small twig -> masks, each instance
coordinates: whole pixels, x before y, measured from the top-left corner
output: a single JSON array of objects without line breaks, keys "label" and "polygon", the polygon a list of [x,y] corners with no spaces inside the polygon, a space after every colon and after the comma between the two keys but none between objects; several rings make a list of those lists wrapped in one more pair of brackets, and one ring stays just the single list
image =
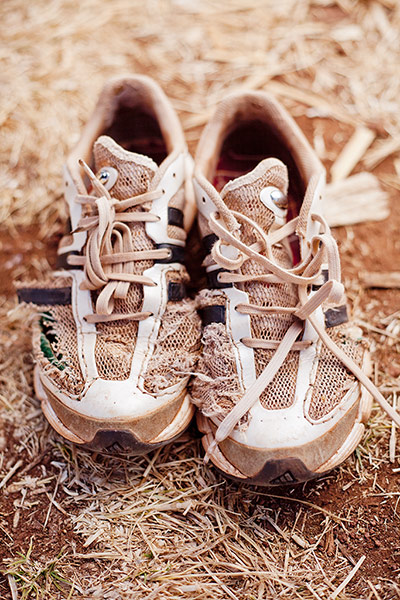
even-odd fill
[{"label": "small twig", "polygon": [[291,539],[299,546],[304,549],[308,548],[309,546],[309,544],[295,532],[294,531],[291,535]]},{"label": "small twig", "polygon": [[[49,507],[47,512],[45,521],[43,525],[44,530],[45,529],[47,525],[50,515],[53,504],[55,504],[55,499],[58,489],[61,478],[61,470],[60,473],[57,479],[55,487],[53,494],[51,498],[49,496]],[[56,505],[58,509],[60,507]]]},{"label": "small twig", "polygon": [[388,324],[395,319],[399,317],[400,317],[400,310],[398,310],[384,318],[380,321],[384,324]]},{"label": "small twig", "polygon": [[364,554],[358,561],[356,564],[344,580],[334,591],[330,596],[330,600],[334,600],[345,588],[357,572],[363,563],[366,557]]},{"label": "small twig", "polygon": [[205,563],[204,567],[207,572],[210,576],[221,588],[232,600],[238,600],[236,595],[220,580],[216,573],[211,572],[211,571],[207,566]]},{"label": "small twig", "polygon": [[289,539],[285,532],[283,532],[283,531],[272,518],[267,515],[264,516],[264,517],[267,522],[277,531],[286,542],[289,542]]},{"label": "small twig", "polygon": [[336,181],[327,185],[323,200],[323,206],[324,214],[330,226],[334,227],[344,225],[348,225],[362,222],[384,220],[389,214],[388,193],[381,188],[379,181],[372,173],[361,172],[342,180]]},{"label": "small twig", "polygon": [[374,595],[377,600],[381,600],[381,598],[377,592],[375,587],[370,580],[367,580],[367,583],[368,585],[371,589]]},{"label": "small twig", "polygon": [[27,473],[39,464],[42,463],[44,457],[49,453],[50,449],[51,448],[47,448],[41,453],[30,463],[25,466],[22,470],[20,474],[21,476]]},{"label": "small twig", "polygon": [[358,126],[354,133],[335,161],[331,168],[331,176],[332,182],[345,179],[352,171],[362,158],[367,149],[376,137],[376,133],[369,129],[363,126]]},{"label": "small twig", "polygon": [[390,137],[381,143],[378,148],[374,148],[369,151],[364,160],[364,163],[367,169],[371,169],[375,167],[389,156],[390,156],[400,150],[400,141],[398,137]]},{"label": "small twig", "polygon": [[308,589],[317,600],[321,600],[321,597],[312,589],[311,585],[307,582],[305,582],[305,584]]},{"label": "small twig", "polygon": [[2,489],[15,473],[21,466],[23,464],[23,460],[19,459],[5,476],[0,483],[0,489]]},{"label": "small twig", "polygon": [[400,288],[400,271],[394,271],[392,272],[362,272],[360,275],[360,280],[364,287],[372,288],[376,288],[395,289]]},{"label": "small twig", "polygon": [[14,577],[10,574],[8,574],[7,577],[8,583],[10,588],[12,599],[13,600],[18,600],[18,593]]},{"label": "small twig", "polygon": [[360,325],[362,327],[375,333],[381,334],[396,340],[400,342],[400,338],[397,336],[385,330],[376,327],[371,325],[360,319],[356,319],[356,324]]},{"label": "small twig", "polygon": [[[391,427],[391,433],[389,443],[389,459],[391,463],[395,462],[396,440],[396,426],[394,422],[392,420]],[[393,393],[393,407],[395,411],[396,409],[396,403],[397,398],[395,393]]]}]

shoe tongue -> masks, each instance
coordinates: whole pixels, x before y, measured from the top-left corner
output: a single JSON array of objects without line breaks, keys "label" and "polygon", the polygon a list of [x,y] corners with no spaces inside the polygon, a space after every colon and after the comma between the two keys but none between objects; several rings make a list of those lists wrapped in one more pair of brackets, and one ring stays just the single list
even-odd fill
[{"label": "shoe tongue", "polygon": [[[275,225],[282,225],[286,220],[286,207],[280,209],[270,197],[271,190],[262,191],[266,188],[277,188],[286,198],[288,187],[288,175],[287,168],[280,160],[273,158],[268,158],[259,163],[254,170],[227,183],[220,194],[229,209],[237,211],[253,220],[267,233]],[[247,229],[244,224],[243,230]],[[279,196],[279,193],[274,196]]]},{"label": "shoe tongue", "polygon": [[122,200],[132,196],[146,192],[155,173],[158,168],[157,164],[150,158],[146,156],[125,150],[120,146],[110,137],[103,135],[97,139],[93,147],[95,172],[98,176],[101,169],[108,167],[112,167],[118,171],[118,176],[116,181],[112,188],[112,196],[117,199]]}]

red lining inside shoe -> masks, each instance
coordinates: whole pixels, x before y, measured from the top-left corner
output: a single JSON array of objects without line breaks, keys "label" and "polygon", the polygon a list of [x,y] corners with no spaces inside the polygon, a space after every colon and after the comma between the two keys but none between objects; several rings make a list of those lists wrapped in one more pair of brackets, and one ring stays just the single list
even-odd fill
[{"label": "red lining inside shoe", "polygon": [[[213,180],[213,184],[219,192],[230,181],[250,172],[264,159],[273,157],[282,161],[288,168],[289,179],[288,202],[288,221],[297,216],[305,194],[305,188],[302,178],[291,153],[278,136],[267,124],[261,121],[250,121],[242,123],[227,135],[223,143]],[[297,239],[291,242],[294,265],[300,260],[299,245]]]},{"label": "red lining inside shoe", "polygon": [[167,149],[157,120],[150,114],[138,108],[134,109],[126,106],[121,106],[116,110],[112,125],[103,133],[114,139],[120,146],[129,151],[141,154],[150,157],[159,165],[167,156]]}]

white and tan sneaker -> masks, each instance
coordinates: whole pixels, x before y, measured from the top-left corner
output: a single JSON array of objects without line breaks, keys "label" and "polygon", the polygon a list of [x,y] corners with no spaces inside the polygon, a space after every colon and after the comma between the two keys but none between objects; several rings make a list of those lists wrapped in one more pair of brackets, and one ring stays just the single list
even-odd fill
[{"label": "white and tan sneaker", "polygon": [[290,484],[310,479],[331,469],[346,459],[359,443],[371,408],[371,393],[398,424],[400,419],[367,377],[370,367],[368,352],[360,330],[349,323],[343,285],[340,281],[340,263],[336,243],[321,213],[321,199],[325,178],[324,169],[299,128],[282,107],[268,95],[256,92],[234,95],[221,103],[202,135],[195,158],[194,184],[199,214],[199,226],[207,254],[204,264],[208,278],[208,288],[199,293],[203,325],[203,351],[192,388],[192,398],[198,409],[198,427],[204,433],[203,444],[208,459],[224,474],[242,481],[264,485]]},{"label": "white and tan sneaker", "polygon": [[189,374],[197,360],[200,338],[200,321],[193,301],[187,298],[185,288],[188,278],[183,262],[186,234],[195,216],[195,204],[191,179],[192,163],[177,116],[163,92],[155,82],[143,75],[112,81],[103,89],[95,110],[79,142],[68,158],[64,173],[66,201],[70,216],[71,233],[64,237],[58,250],[59,268],[47,281],[19,285],[19,300],[36,306],[40,312],[33,339],[35,359],[35,388],[48,421],[64,437],[78,444],[89,444],[97,448],[126,448],[137,453],[145,452],[173,440],[188,426],[194,410],[186,390]]}]

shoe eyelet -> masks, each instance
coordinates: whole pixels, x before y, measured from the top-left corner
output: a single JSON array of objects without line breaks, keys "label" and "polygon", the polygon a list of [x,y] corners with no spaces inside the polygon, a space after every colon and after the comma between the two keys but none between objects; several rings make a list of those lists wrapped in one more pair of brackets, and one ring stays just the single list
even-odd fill
[{"label": "shoe eyelet", "polygon": [[277,188],[270,191],[270,197],[274,204],[280,208],[287,208],[287,198],[283,192]]},{"label": "shoe eyelet", "polygon": [[288,199],[286,195],[278,188],[274,186],[267,186],[261,190],[259,197],[261,201],[268,209],[272,211],[275,216],[276,223],[283,225],[287,215],[288,203]]},{"label": "shoe eyelet", "polygon": [[97,177],[99,180],[108,191],[112,189],[116,182],[118,178],[118,170],[110,166],[106,166],[101,168],[97,175]]}]

